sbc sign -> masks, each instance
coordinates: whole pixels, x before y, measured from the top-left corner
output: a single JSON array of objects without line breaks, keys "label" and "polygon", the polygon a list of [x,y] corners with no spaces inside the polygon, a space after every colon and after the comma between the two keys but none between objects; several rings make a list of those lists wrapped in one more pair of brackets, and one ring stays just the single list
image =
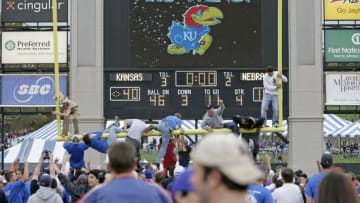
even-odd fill
[{"label": "sbc sign", "polygon": [[[55,81],[53,75],[2,75],[2,90],[1,105],[4,106],[54,106],[55,104],[53,97],[55,94]],[[67,92],[67,75],[60,75],[60,90],[65,96]]]}]

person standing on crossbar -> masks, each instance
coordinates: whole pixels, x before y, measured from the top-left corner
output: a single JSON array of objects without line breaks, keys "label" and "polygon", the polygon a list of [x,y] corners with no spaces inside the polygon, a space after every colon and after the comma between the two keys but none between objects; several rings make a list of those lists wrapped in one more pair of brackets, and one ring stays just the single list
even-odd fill
[{"label": "person standing on crossbar", "polygon": [[[62,136],[66,136],[68,135],[69,127],[69,119],[71,115],[73,115],[74,133],[75,134],[79,134],[78,120],[80,115],[79,113],[79,109],[78,104],[66,97],[61,93],[60,94],[60,100],[62,105],[63,113],[55,111],[52,111],[52,114],[55,115],[59,115],[64,117],[62,133]],[[55,96],[52,98],[55,100],[58,98]]]}]

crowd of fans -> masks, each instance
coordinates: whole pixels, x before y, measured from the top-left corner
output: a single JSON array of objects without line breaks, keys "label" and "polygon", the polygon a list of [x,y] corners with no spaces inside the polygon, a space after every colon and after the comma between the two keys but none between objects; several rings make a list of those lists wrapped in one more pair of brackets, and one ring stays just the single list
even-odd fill
[{"label": "crowd of fans", "polygon": [[[2,172],[0,178],[0,202],[21,203],[39,203],[46,202],[57,203],[82,202],[86,203],[105,202],[110,203],[114,202],[183,203],[201,203],[205,202],[214,203],[221,202],[274,203],[322,203],[359,202],[360,178],[351,173],[345,173],[340,169],[334,167],[332,155],[328,152],[324,153],[318,163],[319,173],[310,178],[301,169],[294,172],[291,168],[278,167],[273,170],[270,164],[271,157],[266,154],[265,162],[256,164],[246,142],[235,136],[220,134],[211,134],[206,136],[196,145],[194,149],[185,143],[183,135],[173,137],[168,145],[166,153],[159,168],[157,164],[139,165],[135,146],[128,142],[114,142],[107,150],[109,162],[94,169],[89,162],[85,163],[83,155],[70,150],[68,155],[59,163],[58,159],[53,157],[52,152],[44,151],[34,171],[30,173],[27,161],[24,161],[24,167],[20,168],[18,159],[13,165],[10,171]],[[68,144],[73,145],[69,148],[88,148],[75,136]],[[174,155],[174,148],[178,150]]]},{"label": "crowd of fans", "polygon": [[31,133],[34,130],[31,128],[28,129],[23,129],[7,131],[5,132],[4,141],[4,145],[5,149],[6,149],[16,144],[22,140],[18,140],[18,139],[23,137]]}]

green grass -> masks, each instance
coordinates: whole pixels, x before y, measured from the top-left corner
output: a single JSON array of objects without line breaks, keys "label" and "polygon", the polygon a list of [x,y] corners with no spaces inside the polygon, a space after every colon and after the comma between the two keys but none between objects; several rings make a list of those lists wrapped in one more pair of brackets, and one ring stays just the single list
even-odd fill
[{"label": "green grass", "polygon": [[154,163],[156,161],[156,157],[158,152],[159,151],[155,150],[153,155],[150,154],[145,151],[147,150],[142,150],[140,151],[141,155],[141,159],[144,159],[151,163]]},{"label": "green grass", "polygon": [[[350,158],[349,155],[347,155],[348,157],[344,159],[344,158],[340,157],[342,156],[338,154],[333,154],[334,162],[335,163],[360,163],[360,158],[358,157],[354,157]],[[147,153],[146,150],[141,150],[141,157],[151,163],[153,163],[156,161],[157,151],[156,152],[155,150],[153,155]],[[288,155],[286,153],[284,156],[283,154],[282,161],[283,163],[287,163],[288,159]],[[265,154],[263,153],[261,153],[259,154],[262,159],[265,160]],[[271,160],[271,163],[278,163],[277,159],[275,160]],[[270,157],[271,157],[271,153],[268,153]],[[319,158],[316,160],[320,160],[320,156]],[[315,164],[315,161],[314,162]]]}]

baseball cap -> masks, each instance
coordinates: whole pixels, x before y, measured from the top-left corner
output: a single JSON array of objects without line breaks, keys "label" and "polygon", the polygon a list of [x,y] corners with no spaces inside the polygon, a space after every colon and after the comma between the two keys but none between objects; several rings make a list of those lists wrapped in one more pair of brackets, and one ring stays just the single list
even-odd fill
[{"label": "baseball cap", "polygon": [[194,190],[194,186],[191,184],[190,179],[193,173],[193,170],[191,169],[186,169],[179,177],[175,179],[174,184],[172,190],[172,194],[174,197],[177,193],[182,192],[193,192]]},{"label": "baseball cap", "polygon": [[39,182],[40,186],[46,186],[46,187],[50,185],[52,179],[48,174],[44,174],[42,175],[41,176]]},{"label": "baseball cap", "polygon": [[79,144],[80,144],[80,139],[76,136],[74,136],[72,140],[72,144],[76,144],[74,145]]},{"label": "baseball cap", "polygon": [[222,133],[212,133],[204,138],[197,146],[194,153],[193,159],[195,163],[209,167],[213,167],[219,169],[224,175],[235,183],[242,185],[251,184],[257,180],[263,177],[263,173],[258,168],[255,164],[248,150],[248,147],[244,140],[236,138],[235,136]]},{"label": "baseball cap", "polygon": [[7,183],[6,179],[2,176],[0,176],[0,183],[5,184]]},{"label": "baseball cap", "polygon": [[29,172],[29,177],[33,175],[34,173],[33,172]]},{"label": "baseball cap", "polygon": [[82,174],[78,177],[77,181],[78,183],[79,184],[86,184],[88,180],[88,177],[86,175]]},{"label": "baseball cap", "polygon": [[68,97],[64,97],[61,102],[62,104],[67,103],[70,101]]},{"label": "baseball cap", "polygon": [[144,174],[146,178],[147,179],[151,180],[153,175],[152,176],[152,172],[148,169],[147,168],[144,172]]},{"label": "baseball cap", "polygon": [[331,153],[330,152],[327,152],[323,153],[323,154],[321,158],[321,165],[328,167],[332,165],[333,163],[333,158]]},{"label": "baseball cap", "polygon": [[177,165],[174,171],[174,173],[175,177],[179,177],[185,170],[186,169],[182,166],[178,165],[178,167]]}]

